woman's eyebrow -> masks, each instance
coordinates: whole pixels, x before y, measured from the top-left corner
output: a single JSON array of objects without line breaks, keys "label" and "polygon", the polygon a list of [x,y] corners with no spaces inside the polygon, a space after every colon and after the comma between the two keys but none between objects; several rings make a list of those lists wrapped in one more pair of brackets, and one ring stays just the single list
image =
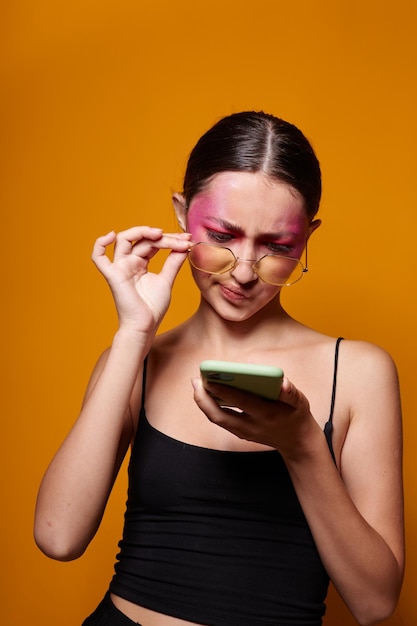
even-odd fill
[{"label": "woman's eyebrow", "polygon": [[217,217],[211,216],[209,216],[209,219],[214,222],[219,226],[225,229],[226,230],[232,231],[240,235],[244,235],[244,229],[241,227],[237,225],[231,223],[226,220]]},{"label": "woman's eyebrow", "polygon": [[[244,229],[237,225],[231,223],[226,220],[213,216],[209,216],[209,219],[216,223],[218,225],[226,230],[231,231],[240,235],[244,235],[245,233]],[[290,231],[279,231],[277,232],[273,232],[261,233],[257,234],[257,239],[277,240],[290,237],[294,235],[294,233]]]}]

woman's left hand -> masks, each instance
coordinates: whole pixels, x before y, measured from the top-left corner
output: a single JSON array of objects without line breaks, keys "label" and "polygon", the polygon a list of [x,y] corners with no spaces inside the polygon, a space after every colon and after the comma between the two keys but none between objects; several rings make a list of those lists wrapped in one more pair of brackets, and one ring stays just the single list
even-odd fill
[{"label": "woman's left hand", "polygon": [[[283,456],[288,455],[292,456],[300,454],[312,443],[311,431],[322,432],[320,428],[310,411],[310,405],[304,394],[293,385],[288,379],[284,377],[279,400],[273,401],[264,399],[254,394],[238,390],[222,384],[209,383],[204,387],[201,379],[193,379],[194,393],[194,398],[198,406],[206,415],[210,421],[224,428],[240,438],[269,446],[280,451]],[[213,396],[220,399],[222,406],[221,408]],[[226,407],[239,407],[240,412],[232,409]]]}]

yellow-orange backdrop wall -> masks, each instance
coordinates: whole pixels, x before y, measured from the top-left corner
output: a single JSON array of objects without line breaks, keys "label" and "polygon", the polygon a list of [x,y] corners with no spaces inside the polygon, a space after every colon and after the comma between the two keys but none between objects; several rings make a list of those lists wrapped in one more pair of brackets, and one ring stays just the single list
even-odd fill
[{"label": "yellow-orange backdrop wall", "polygon": [[[1,622],[8,625],[76,626],[99,600],[109,581],[121,527],[126,485],[125,471],[118,481],[101,528],[86,554],[74,563],[56,563],[41,555],[32,541],[32,522],[37,488],[46,465],[76,417],[88,375],[99,352],[110,342],[116,321],[109,291],[89,260],[92,244],[97,235],[143,222],[175,229],[170,204],[171,190],[179,188],[186,157],[197,137],[222,115],[246,108],[265,109],[300,125],[315,146],[323,167],[324,195],[321,213],[323,224],[311,243],[309,276],[284,296],[290,313],[329,334],[370,340],[389,350],[397,362],[402,382],[405,440],[405,474],[408,555],[406,579],[398,611],[388,624],[416,625],[415,582],[417,578],[416,425],[415,375],[416,349],[415,327],[416,139],[416,10],[414,0],[302,0],[284,3],[277,0],[259,0],[254,4],[232,0],[153,0],[95,0],[60,3],[53,0],[4,0],[1,9],[1,104],[2,320],[1,553]],[[163,327],[172,326],[193,310],[197,299],[186,267],[176,284],[173,302]],[[327,626],[349,626],[354,622],[333,591],[330,596]]]}]

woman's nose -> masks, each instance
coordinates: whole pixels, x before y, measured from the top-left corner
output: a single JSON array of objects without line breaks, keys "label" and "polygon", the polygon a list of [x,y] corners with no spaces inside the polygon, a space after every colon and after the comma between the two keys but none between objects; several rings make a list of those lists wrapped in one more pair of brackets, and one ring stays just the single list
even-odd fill
[{"label": "woman's nose", "polygon": [[235,280],[241,284],[249,283],[257,279],[257,275],[253,268],[255,262],[254,260],[237,258],[236,264],[231,273]]}]

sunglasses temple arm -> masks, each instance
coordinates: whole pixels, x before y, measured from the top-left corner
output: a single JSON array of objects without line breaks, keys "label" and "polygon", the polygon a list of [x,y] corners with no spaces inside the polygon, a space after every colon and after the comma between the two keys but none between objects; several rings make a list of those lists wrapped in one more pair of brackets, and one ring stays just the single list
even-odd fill
[{"label": "sunglasses temple arm", "polygon": [[303,269],[303,273],[307,273],[309,268],[308,267],[308,240],[306,241],[305,250],[305,266]]}]

